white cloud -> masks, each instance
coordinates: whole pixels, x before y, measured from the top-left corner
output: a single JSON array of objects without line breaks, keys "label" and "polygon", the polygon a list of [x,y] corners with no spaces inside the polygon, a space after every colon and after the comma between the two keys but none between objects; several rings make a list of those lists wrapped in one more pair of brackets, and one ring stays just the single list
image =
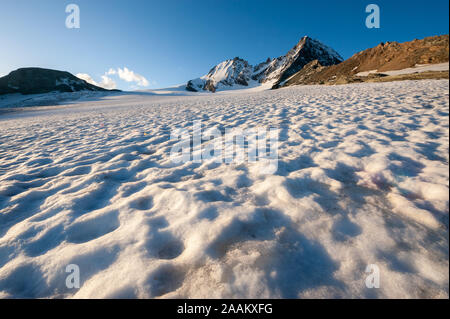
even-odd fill
[{"label": "white cloud", "polygon": [[102,76],[102,81],[99,83],[94,80],[93,79],[89,74],[83,73],[79,73],[75,75],[80,79],[84,80],[89,83],[106,89],[114,89],[117,87],[115,81],[105,75]]},{"label": "white cloud", "polygon": [[111,89],[116,89],[116,82],[112,79],[109,77],[105,75],[103,75],[101,84],[104,88]]},{"label": "white cloud", "polygon": [[77,75],[76,73],[76,77],[78,77],[80,79],[84,80],[89,83],[94,85],[98,85],[99,84],[95,82],[89,74],[82,73],[78,73]]},{"label": "white cloud", "polygon": [[115,73],[109,73],[110,72],[117,72],[118,76],[123,80],[127,82],[135,82],[138,86],[145,87],[149,86],[149,82],[145,77],[134,72],[130,70],[126,67],[122,68],[124,69],[118,68],[117,71],[116,71],[112,69],[109,70],[108,74],[117,74]]},{"label": "white cloud", "polygon": [[[89,74],[82,73],[76,74],[77,77],[86,81],[94,85],[102,87],[108,89],[114,89],[117,87],[116,83],[110,76],[114,75],[127,82],[133,82],[139,87],[148,87],[151,83],[143,76],[134,72],[126,67],[122,68],[124,69],[120,68],[115,69],[111,68],[101,76],[102,80],[100,83],[96,82]],[[154,82],[152,80],[152,85]]]}]

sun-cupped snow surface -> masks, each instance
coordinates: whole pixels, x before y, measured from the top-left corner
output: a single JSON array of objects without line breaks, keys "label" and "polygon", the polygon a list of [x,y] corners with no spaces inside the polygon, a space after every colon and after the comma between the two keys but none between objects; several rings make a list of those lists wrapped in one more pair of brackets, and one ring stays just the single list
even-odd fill
[{"label": "sun-cupped snow surface", "polygon": [[[244,94],[189,96],[117,95],[93,101],[83,101],[67,106],[43,107],[2,114],[0,118],[0,297],[133,298],[269,298],[449,298],[448,230],[449,84],[447,79],[383,83],[368,83],[337,86],[302,86]],[[279,127],[278,170],[273,174],[261,175],[257,163],[226,164],[208,161],[175,164],[170,158],[172,129],[191,129],[194,120],[200,120],[204,128],[228,128]],[[67,285],[69,264],[79,267],[80,287]]]}]

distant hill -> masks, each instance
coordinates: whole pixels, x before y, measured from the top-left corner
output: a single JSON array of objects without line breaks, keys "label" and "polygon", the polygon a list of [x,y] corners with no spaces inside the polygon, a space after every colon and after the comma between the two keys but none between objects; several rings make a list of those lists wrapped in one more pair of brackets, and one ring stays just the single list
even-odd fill
[{"label": "distant hill", "polygon": [[368,81],[381,81],[401,79],[417,79],[421,77],[427,78],[434,77],[443,78],[448,77],[448,68],[446,72],[439,72],[435,71],[433,75],[428,74],[419,76],[413,72],[409,75],[391,77],[384,79],[391,71],[413,68],[419,65],[433,65],[443,63],[449,61],[449,35],[440,35],[403,43],[393,42],[380,43],[378,46],[357,53],[347,60],[339,64],[329,66],[323,65],[320,61],[316,60],[312,61],[282,84],[277,87],[304,84],[339,84]]},{"label": "distant hill", "polygon": [[69,72],[38,68],[21,68],[12,72],[6,76],[0,78],[0,95],[12,93],[31,94],[38,94],[52,92],[66,92],[89,91],[109,91],[109,90],[96,86],[76,77]]}]

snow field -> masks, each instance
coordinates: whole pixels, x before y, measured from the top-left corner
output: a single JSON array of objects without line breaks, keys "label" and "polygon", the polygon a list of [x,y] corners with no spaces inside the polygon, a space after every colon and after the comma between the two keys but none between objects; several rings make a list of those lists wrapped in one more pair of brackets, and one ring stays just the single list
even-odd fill
[{"label": "snow field", "polygon": [[[449,89],[447,79],[334,86],[302,86],[270,91],[194,96],[154,96],[146,94],[116,95],[93,101],[80,101],[68,106],[43,107],[0,115],[0,297],[134,298],[269,298],[448,298],[448,223]],[[226,128],[279,127],[278,169],[275,174],[262,175],[258,163],[228,164],[211,162],[174,164],[170,159],[170,132],[177,127],[192,130],[193,120],[200,120],[205,128],[216,128],[223,132]],[[81,289],[67,289],[65,267],[70,264],[79,265],[81,275]],[[365,286],[366,266],[375,263],[380,269],[380,289],[369,289]]]}]

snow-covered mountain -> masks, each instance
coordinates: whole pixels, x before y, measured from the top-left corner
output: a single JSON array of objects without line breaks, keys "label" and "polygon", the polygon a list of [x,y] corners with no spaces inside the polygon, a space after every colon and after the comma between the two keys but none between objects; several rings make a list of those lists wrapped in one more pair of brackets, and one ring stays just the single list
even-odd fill
[{"label": "snow-covered mountain", "polygon": [[239,85],[242,86],[247,86],[253,74],[253,67],[246,61],[238,57],[233,58],[220,63],[211,69],[206,75],[188,82],[186,89],[192,91],[208,90],[214,92],[218,89]]},{"label": "snow-covered mountain", "polygon": [[217,90],[233,88],[240,88],[243,86],[248,86],[252,82],[257,84],[269,82],[276,86],[283,82],[300,70],[308,63],[314,60],[318,60],[321,64],[326,66],[336,64],[343,61],[342,57],[334,50],[318,41],[305,35],[286,55],[273,59],[269,58],[265,61],[254,66],[250,65],[247,61],[236,57],[236,58],[224,61],[211,69],[208,74],[199,78],[188,81],[186,89],[190,91],[202,91],[202,90],[214,92]]}]

